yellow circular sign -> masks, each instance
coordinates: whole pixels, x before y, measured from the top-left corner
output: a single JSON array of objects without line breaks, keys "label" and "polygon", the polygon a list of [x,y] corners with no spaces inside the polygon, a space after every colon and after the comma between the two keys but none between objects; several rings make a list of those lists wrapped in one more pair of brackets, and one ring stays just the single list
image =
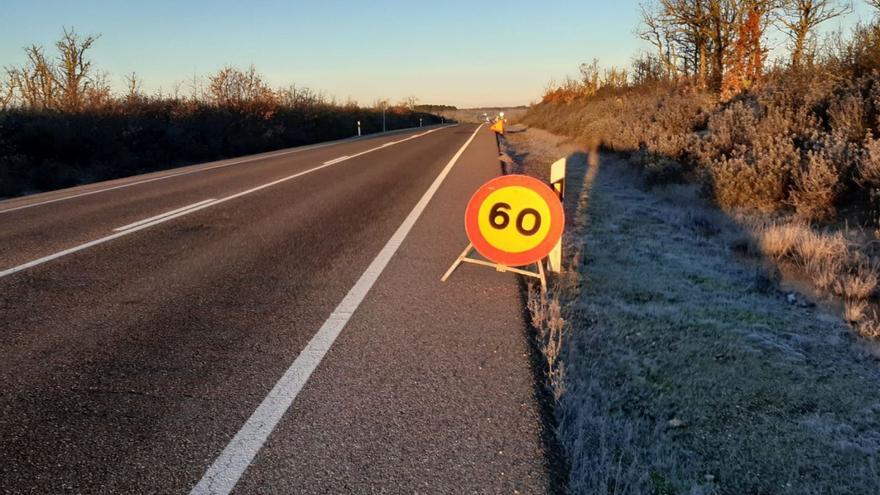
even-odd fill
[{"label": "yellow circular sign", "polygon": [[536,262],[548,254],[561,237],[564,224],[564,214],[560,200],[546,184],[534,178],[522,175],[508,175],[493,179],[479,188],[468,204],[465,215],[465,225],[468,236],[477,251],[489,260],[508,266],[521,266]]}]

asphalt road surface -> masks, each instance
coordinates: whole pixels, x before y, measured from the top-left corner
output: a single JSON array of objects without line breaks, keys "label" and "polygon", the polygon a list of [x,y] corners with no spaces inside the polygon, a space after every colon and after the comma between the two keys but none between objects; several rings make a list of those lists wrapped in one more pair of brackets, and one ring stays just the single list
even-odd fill
[{"label": "asphalt road surface", "polygon": [[515,275],[472,265],[461,266],[446,284],[438,279],[467,243],[463,226],[464,204],[479,184],[500,173],[493,135],[484,127],[457,125],[358,139],[194,166],[0,202],[0,492],[9,493],[542,493],[550,490],[552,474],[524,324],[521,296]]}]

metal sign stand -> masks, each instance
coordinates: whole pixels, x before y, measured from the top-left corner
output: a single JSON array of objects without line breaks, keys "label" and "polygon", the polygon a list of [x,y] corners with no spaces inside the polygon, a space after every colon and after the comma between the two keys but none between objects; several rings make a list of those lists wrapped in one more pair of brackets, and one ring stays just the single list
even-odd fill
[{"label": "metal sign stand", "polygon": [[468,254],[475,249],[473,245],[471,242],[445,273],[441,279],[444,283],[457,267],[462,263],[470,263],[494,268],[499,272],[512,272],[531,277],[537,278],[541,281],[542,292],[547,290],[546,279],[542,263],[542,259],[536,262],[538,272],[534,272],[504,265],[480,259],[468,257]]}]

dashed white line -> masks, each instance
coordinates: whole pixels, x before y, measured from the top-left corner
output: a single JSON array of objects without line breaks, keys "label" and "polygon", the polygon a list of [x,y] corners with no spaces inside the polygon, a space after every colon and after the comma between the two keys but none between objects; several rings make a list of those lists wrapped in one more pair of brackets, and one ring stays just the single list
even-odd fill
[{"label": "dashed white line", "polygon": [[324,162],[324,165],[331,165],[343,161],[347,160],[350,156],[344,156],[329,160]]},{"label": "dashed white line", "polygon": [[116,232],[127,230],[137,226],[151,222],[174,214],[188,210],[192,208],[216,201],[216,200],[212,198],[173,210],[151,217],[135,222],[113,229]]},{"label": "dashed white line", "polygon": [[[269,187],[282,183],[365,154],[382,149],[381,145],[347,157],[343,160],[329,164],[323,164],[289,176],[207,203],[200,205],[144,223],[89,242],[72,247],[28,262],[5,270],[0,271],[0,279],[13,274],[89,248],[131,234],[176,218],[196,212]],[[412,136],[398,142],[403,142],[418,137],[426,135],[442,128],[435,128],[427,132]]]},{"label": "dashed white line", "polygon": [[402,243],[452,168],[479,131],[481,124],[450,160],[372,262],[276,384],[191,491],[191,495],[216,494],[229,494],[310,377]]}]

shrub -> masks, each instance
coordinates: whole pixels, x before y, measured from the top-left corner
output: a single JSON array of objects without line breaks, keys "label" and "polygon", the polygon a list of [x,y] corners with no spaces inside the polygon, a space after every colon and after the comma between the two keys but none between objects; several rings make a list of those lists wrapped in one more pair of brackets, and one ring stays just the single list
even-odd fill
[{"label": "shrub", "polygon": [[861,156],[859,158],[857,167],[858,171],[859,180],[862,185],[871,188],[880,188],[880,140],[876,139],[869,133],[865,140]]},{"label": "shrub", "polygon": [[868,127],[865,103],[857,88],[844,88],[842,94],[832,97],[828,109],[829,122],[831,131],[843,136],[849,141],[857,142],[863,140],[866,134]]},{"label": "shrub", "polygon": [[721,207],[750,207],[766,212],[772,212],[786,205],[796,164],[799,158],[791,140],[785,137],[771,135],[752,143],[751,148],[738,143],[728,156],[723,155],[709,162],[707,178],[707,189],[713,193],[716,200]]},{"label": "shrub", "polygon": [[838,142],[835,147],[828,147],[815,151],[809,150],[800,168],[795,175],[793,188],[791,192],[791,202],[799,216],[807,220],[827,220],[833,218],[836,212],[835,206],[844,188],[842,177],[842,169],[846,168],[847,152],[847,144],[843,142]]}]

